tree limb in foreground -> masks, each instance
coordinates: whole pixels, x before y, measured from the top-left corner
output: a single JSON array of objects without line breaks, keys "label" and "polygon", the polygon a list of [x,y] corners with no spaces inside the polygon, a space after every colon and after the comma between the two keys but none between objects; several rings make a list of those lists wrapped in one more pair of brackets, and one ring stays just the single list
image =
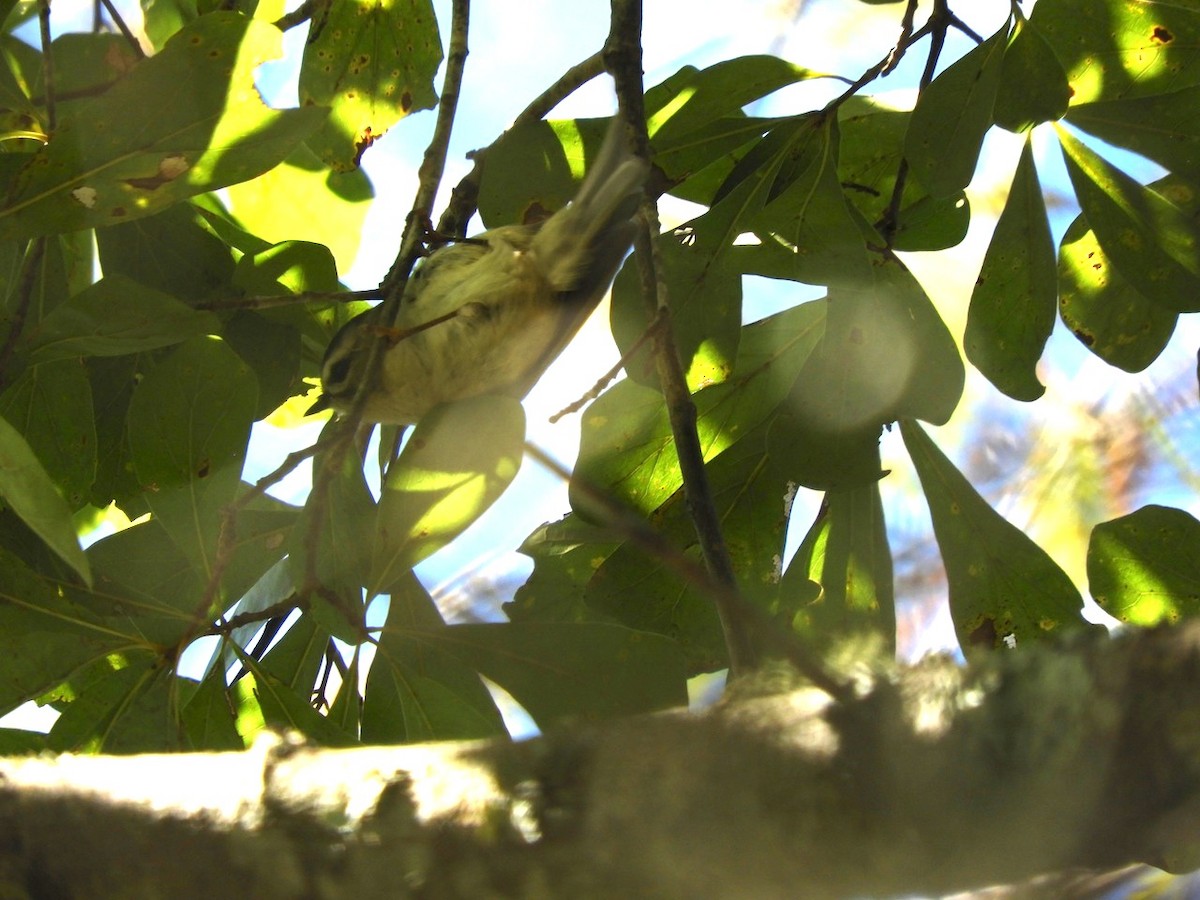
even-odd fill
[{"label": "tree limb in foreground", "polygon": [[816,688],[743,683],[726,702],[703,714],[677,712],[570,729],[520,744],[498,741],[325,751],[272,736],[245,753],[0,760],[0,889],[58,896],[287,897],[625,897],[629,896],[834,897],[947,892],[1065,869],[1109,870],[1137,860],[1179,870],[1195,866],[1200,790],[1200,624],[995,654],[964,669],[942,658],[899,669],[883,661],[857,670],[858,700],[837,704]]}]

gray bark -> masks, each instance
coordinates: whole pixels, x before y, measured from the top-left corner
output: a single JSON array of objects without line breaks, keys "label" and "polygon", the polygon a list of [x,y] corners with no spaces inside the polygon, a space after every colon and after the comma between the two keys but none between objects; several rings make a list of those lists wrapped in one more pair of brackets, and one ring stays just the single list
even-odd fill
[{"label": "gray bark", "polygon": [[856,897],[948,892],[1066,869],[1107,870],[1140,860],[1179,871],[1197,866],[1200,808],[1200,625],[991,655],[966,669],[940,659],[901,669],[860,659],[856,701],[838,704],[814,688],[757,681],[702,715],[681,712],[563,729],[526,743],[490,742],[326,750],[274,735],[242,754],[0,759],[0,895],[44,897],[548,897]]}]

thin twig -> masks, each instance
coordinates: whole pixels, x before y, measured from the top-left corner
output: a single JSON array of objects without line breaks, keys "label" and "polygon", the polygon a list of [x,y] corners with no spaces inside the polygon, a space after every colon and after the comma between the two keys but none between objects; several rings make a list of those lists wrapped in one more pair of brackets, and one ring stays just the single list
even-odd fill
[{"label": "thin twig", "polygon": [[278,28],[282,31],[286,31],[303,23],[311,18],[315,7],[315,0],[305,0],[302,4],[294,10],[282,16],[273,23]]},{"label": "thin twig", "polygon": [[[684,495],[710,577],[721,589],[714,596],[730,660],[730,673],[735,677],[757,668],[761,657],[745,612],[747,606],[740,596],[732,562],[722,531],[709,483],[697,428],[697,412],[686,383],[673,334],[662,261],[658,256],[659,225],[656,206],[647,199],[640,210],[644,227],[639,229],[635,240],[636,258],[642,281],[642,289],[650,317],[661,316],[664,324],[655,331],[654,353],[658,375],[671,426],[684,487]],[[633,126],[636,151],[647,156],[649,143],[645,122],[642,79],[641,40],[641,0],[613,0],[611,30],[605,49],[605,61],[614,78],[624,118]]]},{"label": "thin twig", "polygon": [[[918,97],[933,81],[937,64],[943,49],[947,32],[955,18],[948,8],[948,0],[934,0],[934,8],[920,34],[928,33],[931,39],[930,48],[918,87]],[[901,158],[898,166],[891,199],[876,225],[877,229],[884,238],[888,249],[892,247],[898,227],[898,221],[909,170],[908,158]]]},{"label": "thin twig", "polygon": [[136,37],[128,27],[111,0],[99,0],[108,13],[114,24],[129,44],[139,59],[144,59],[146,55]]},{"label": "thin twig", "polygon": [[907,0],[906,8],[902,18],[900,35],[895,46],[887,58],[885,64],[879,74],[885,76],[891,73],[899,64],[912,39],[915,15],[920,0]]},{"label": "thin twig", "polygon": [[200,601],[193,614],[193,630],[185,635],[181,647],[199,633],[196,628],[208,620],[224,574],[230,563],[236,546],[236,524],[239,513],[251,502],[264,496],[267,490],[292,472],[306,459],[313,456],[323,447],[320,441],[290,454],[279,467],[256,482],[254,486],[223,508],[221,524],[213,564]]},{"label": "thin twig", "polygon": [[376,300],[380,299],[380,289],[369,290],[325,292],[311,291],[291,294],[245,297],[223,298],[198,302],[191,305],[194,309],[210,311],[223,310],[256,310],[303,304],[336,302],[343,303]]},{"label": "thin twig", "polygon": [[664,327],[665,319],[656,313],[654,320],[646,327],[638,338],[613,366],[582,396],[558,412],[549,417],[549,423],[554,424],[564,417],[580,410],[589,402],[597,398],[618,375],[622,369],[627,365],[659,328]]},{"label": "thin twig", "polygon": [[206,636],[218,636],[229,637],[233,631],[250,624],[261,623],[280,616],[285,617],[295,610],[299,609],[303,606],[294,594],[290,597],[255,612],[245,612],[220,621],[201,633]]},{"label": "thin twig", "polygon": [[22,268],[16,292],[16,303],[10,318],[10,329],[0,350],[0,389],[7,384],[7,372],[16,348],[23,331],[34,292],[34,284],[45,253],[47,238],[41,237],[31,243]]},{"label": "thin twig", "polygon": [[478,194],[487,155],[506,134],[542,119],[570,94],[604,72],[603,53],[597,52],[569,69],[515,117],[511,125],[488,147],[475,151],[473,168],[453,189],[450,200],[438,224],[438,231],[445,234],[463,235],[468,222],[477,210]]},{"label": "thin twig", "polygon": [[371,386],[376,383],[389,342],[388,332],[394,328],[404,290],[415,262],[422,252],[433,205],[443,173],[468,52],[469,0],[453,0],[450,41],[442,92],[434,132],[419,171],[419,185],[411,211],[408,215],[397,258],[381,286],[384,296],[378,319],[379,332],[369,344],[361,381],[348,411],[332,428],[330,453],[314,474],[313,488],[308,499],[308,508],[316,513],[311,517],[309,531],[305,536],[306,574],[303,590],[320,589],[315,572],[317,532],[333,477],[340,470],[343,457],[354,443]]},{"label": "thin twig", "polygon": [[39,0],[39,22],[43,61],[43,78],[47,115],[47,132],[52,134],[56,128],[55,75],[54,58],[50,28],[50,0]]}]

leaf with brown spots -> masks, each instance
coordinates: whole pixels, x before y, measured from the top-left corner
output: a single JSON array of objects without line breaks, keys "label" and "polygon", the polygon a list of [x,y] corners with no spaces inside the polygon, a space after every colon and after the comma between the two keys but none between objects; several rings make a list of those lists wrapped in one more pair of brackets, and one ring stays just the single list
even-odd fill
[{"label": "leaf with brown spots", "polygon": [[335,171],[344,172],[357,168],[365,151],[397,122],[414,110],[431,108],[437,101],[433,80],[443,55],[436,17],[429,0],[346,0],[332,4],[320,32],[312,35],[305,49],[299,84],[301,104],[329,107],[332,112],[324,127],[307,142],[310,148]]},{"label": "leaf with brown spots", "polygon": [[[206,14],[179,31],[158,54],[142,62],[103,94],[62,105],[60,121],[50,140],[19,169],[0,205],[0,240],[15,240],[108,225],[157,213],[185,199],[258,176],[278,164],[321,124],[327,113],[320,109],[273,110],[264,104],[253,81],[257,65],[279,55],[281,36],[277,29],[233,13]],[[185,99],[172,101],[170,92],[187,84]]]}]

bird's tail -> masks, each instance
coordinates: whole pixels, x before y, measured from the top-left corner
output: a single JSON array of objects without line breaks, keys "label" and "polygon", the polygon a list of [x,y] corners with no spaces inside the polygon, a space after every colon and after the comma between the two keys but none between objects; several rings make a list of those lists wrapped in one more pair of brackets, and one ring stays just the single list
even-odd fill
[{"label": "bird's tail", "polygon": [[622,118],[614,117],[599,153],[571,203],[548,219],[533,239],[530,251],[538,260],[544,275],[566,303],[575,301],[588,306],[594,305],[607,289],[633,241],[635,226],[633,219],[642,197],[648,166],[646,162],[630,153],[624,139]]}]

